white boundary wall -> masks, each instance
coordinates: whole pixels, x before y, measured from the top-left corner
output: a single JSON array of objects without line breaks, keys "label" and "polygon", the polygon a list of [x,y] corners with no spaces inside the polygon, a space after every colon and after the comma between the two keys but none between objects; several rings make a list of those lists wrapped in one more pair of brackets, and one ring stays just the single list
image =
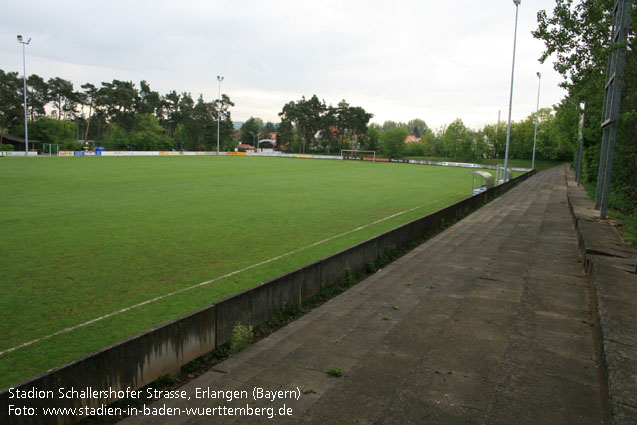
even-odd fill
[{"label": "white boundary wall", "polygon": [[[3,156],[9,156],[22,157],[26,156],[24,151],[0,151],[0,157]],[[30,151],[28,157],[33,157],[38,156],[38,152],[32,152]]]}]

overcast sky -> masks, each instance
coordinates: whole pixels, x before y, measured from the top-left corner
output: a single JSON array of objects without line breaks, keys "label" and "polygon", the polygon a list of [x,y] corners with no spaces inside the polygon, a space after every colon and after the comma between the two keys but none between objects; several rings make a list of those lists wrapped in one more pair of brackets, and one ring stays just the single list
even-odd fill
[{"label": "overcast sky", "polygon": [[[461,0],[446,2],[430,0],[342,0],[338,1],[302,0],[189,0],[173,1],[68,0],[48,1],[32,0],[5,6],[0,18],[0,69],[22,73],[22,47],[16,40],[17,33],[33,39],[27,49],[27,75],[34,73],[46,79],[57,76],[72,81],[77,89],[85,82],[96,84],[117,79],[136,82],[147,80],[152,89],[164,94],[172,90],[191,92],[195,100],[201,93],[208,102],[218,97],[217,75],[225,76],[220,91],[229,95],[236,105],[231,109],[233,120],[242,121],[252,116],[276,122],[285,102],[315,95],[334,105],[343,99],[374,114],[373,122],[404,121],[421,117],[434,129],[460,118],[473,129],[497,121],[499,109],[503,121],[507,120],[516,8],[512,0]],[[529,33],[537,27],[536,16],[539,9],[553,10],[555,0],[523,0],[519,8],[518,32],[513,99],[513,120],[521,120],[536,110],[538,71],[542,73],[541,107],[550,107],[565,95],[558,85],[561,80],[549,61],[542,65],[538,61],[544,46]]]}]

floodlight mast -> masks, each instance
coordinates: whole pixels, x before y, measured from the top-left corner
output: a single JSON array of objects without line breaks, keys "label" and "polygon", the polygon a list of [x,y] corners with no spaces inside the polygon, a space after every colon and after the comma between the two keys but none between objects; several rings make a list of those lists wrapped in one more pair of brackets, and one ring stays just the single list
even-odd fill
[{"label": "floodlight mast", "polygon": [[22,44],[23,50],[23,82],[24,104],[24,113],[25,135],[25,154],[28,158],[29,153],[28,142],[28,132],[27,109],[27,102],[26,79],[26,75],[25,46],[29,44],[31,40],[31,37],[25,42],[23,39],[22,35],[17,35],[17,39],[20,44]]},{"label": "floodlight mast", "polygon": [[220,137],[220,128],[221,108],[221,102],[220,85],[224,78],[223,76],[217,76],[217,78],[219,85],[219,90],[218,95],[219,93],[218,102],[219,100],[218,110],[218,114],[217,119],[218,123],[217,136],[217,155],[219,155]]},{"label": "floodlight mast", "polygon": [[532,167],[534,170],[536,148],[537,132],[538,125],[539,105],[540,91],[541,77],[541,73],[537,71],[538,81],[538,92],[536,110],[535,128],[534,135],[533,153],[532,158]]},{"label": "floodlight mast", "polygon": [[515,58],[517,35],[518,10],[521,0],[513,0],[516,7],[515,27],[514,34],[513,58],[512,65],[511,82],[510,95],[509,110],[507,130],[506,139],[505,156],[504,169],[504,176],[503,180],[504,182],[508,181],[508,162],[510,139],[511,124],[512,104],[514,78]]}]

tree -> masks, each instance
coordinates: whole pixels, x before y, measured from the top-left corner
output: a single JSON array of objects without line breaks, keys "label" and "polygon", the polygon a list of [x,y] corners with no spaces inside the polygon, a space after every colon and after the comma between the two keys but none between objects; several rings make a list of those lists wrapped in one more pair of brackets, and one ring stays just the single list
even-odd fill
[{"label": "tree", "polygon": [[252,145],[256,147],[256,144],[259,139],[259,135],[262,133],[264,126],[263,119],[251,117],[242,125],[241,129],[242,133],[240,139],[241,143],[248,144]]},{"label": "tree", "polygon": [[475,158],[472,148],[473,139],[461,119],[458,118],[447,127],[441,137],[442,149],[445,156],[452,158],[455,160],[467,160]]},{"label": "tree", "polygon": [[486,124],[480,132],[484,140],[487,147],[485,153],[488,157],[497,158],[503,158],[505,154],[506,142],[506,122],[498,122],[497,124]]},{"label": "tree", "polygon": [[116,124],[123,129],[127,131],[131,129],[134,122],[135,112],[135,106],[137,102],[138,93],[133,82],[117,80],[110,82],[102,82],[102,85],[98,92],[98,104],[104,108],[109,121]]},{"label": "tree", "polygon": [[[582,0],[576,3],[572,0],[556,0],[556,5],[550,17],[543,9],[537,15],[538,27],[533,33],[534,37],[544,42],[545,50],[540,58],[541,63],[550,57],[555,58],[554,67],[563,77],[562,86],[568,90],[569,96],[575,103],[585,102],[587,119],[584,131],[584,182],[596,183],[602,135],[599,118],[602,114],[603,92],[608,56],[611,49],[626,47],[610,45],[610,30],[612,23],[613,0]],[[637,175],[634,171],[637,167],[637,91],[637,50],[635,45],[637,32],[637,12],[633,10],[631,28],[629,32],[621,105],[621,111],[615,151],[611,189],[611,207],[615,199],[623,199],[621,209],[629,209],[634,212],[637,207]],[[560,119],[568,113],[564,110],[558,110],[556,117],[557,124],[561,125]],[[575,137],[577,126],[570,128],[571,138]],[[570,153],[574,158],[575,152]],[[567,129],[562,128],[562,133]]]},{"label": "tree", "polygon": [[0,69],[0,144],[2,144],[2,140],[6,129],[18,125],[23,116],[22,93],[22,86],[17,72],[10,72],[6,73]]},{"label": "tree", "polygon": [[278,132],[277,143],[278,147],[282,150],[291,151],[291,147],[295,137],[295,131],[291,122],[284,119],[278,126]]},{"label": "tree", "polygon": [[162,111],[164,116],[163,118],[165,123],[166,133],[171,137],[176,130],[178,125],[181,124],[182,119],[179,110],[179,104],[181,96],[177,92],[173,90],[167,94],[162,98]]},{"label": "tree", "polygon": [[320,141],[322,148],[328,154],[333,150],[337,150],[343,146],[343,136],[344,130],[339,129],[339,118],[337,109],[330,105],[326,110],[321,118]]},{"label": "tree", "polygon": [[361,107],[349,107],[346,113],[347,118],[346,121],[346,131],[352,139],[358,140],[358,139],[366,134],[367,128],[369,122],[373,116],[373,114],[367,112]]},{"label": "tree", "polygon": [[425,155],[435,155],[439,154],[437,147],[437,139],[435,135],[431,129],[427,128],[421,138],[424,148]]},{"label": "tree", "polygon": [[150,86],[144,79],[140,83],[140,87],[139,96],[136,96],[136,102],[135,109],[136,113],[143,114],[152,114],[157,116],[161,114],[161,98],[158,92],[150,90]]},{"label": "tree", "polygon": [[299,137],[300,147],[300,152],[305,153],[308,147],[312,145],[315,136],[321,128],[321,119],[322,115],[327,109],[324,102],[320,101],[315,94],[307,101],[303,95],[302,100],[288,102],[283,108],[279,115],[283,121],[287,121],[295,126]]},{"label": "tree", "polygon": [[165,135],[164,130],[154,115],[150,114],[136,114],[132,129],[130,133],[130,141],[131,149],[143,151],[148,150],[168,150],[174,147],[173,141]]},{"label": "tree", "polygon": [[391,120],[388,120],[384,122],[382,126],[382,130],[386,130],[398,128],[400,127],[399,123],[396,122]]},{"label": "tree", "polygon": [[214,109],[214,104],[205,102],[203,96],[201,94],[193,108],[189,118],[183,125],[188,129],[191,135],[191,139],[196,141],[196,148],[199,150],[206,150],[211,149],[215,138],[216,138],[216,115]]},{"label": "tree", "polygon": [[424,156],[425,154],[425,147],[423,143],[421,142],[413,142],[406,144],[406,150],[405,152],[406,156],[415,157],[420,156]]},{"label": "tree", "polygon": [[32,122],[34,120],[39,116],[43,116],[46,114],[45,107],[49,101],[49,92],[48,85],[40,76],[33,74],[27,78],[27,93],[29,113],[28,114]]},{"label": "tree", "polygon": [[87,122],[84,135],[84,140],[88,140],[88,134],[93,113],[93,110],[95,106],[96,98],[98,90],[92,83],[86,83],[81,86],[82,89],[84,89],[83,96],[81,96],[81,101],[84,105],[89,107],[89,110]]},{"label": "tree", "polygon": [[424,120],[416,118],[411,120],[407,124],[407,128],[411,135],[421,138],[425,132],[428,128],[426,123]]},{"label": "tree", "polygon": [[57,111],[57,120],[67,119],[69,114],[74,112],[77,104],[76,98],[72,82],[58,77],[50,78],[47,83],[50,97],[54,107]]},{"label": "tree", "polygon": [[[236,106],[226,94],[222,94],[222,98],[214,101],[216,118],[220,121],[220,128],[219,130],[223,149],[227,151],[232,149],[237,146],[237,141],[233,139],[234,127],[232,120],[230,107]],[[214,139],[216,143],[216,133]]]},{"label": "tree", "polygon": [[277,128],[275,124],[270,121],[269,121],[264,124],[263,132],[268,135],[270,134],[268,133],[273,133],[277,131]]},{"label": "tree", "polygon": [[379,150],[382,131],[377,125],[370,125],[367,130],[366,137],[367,142],[365,148],[366,150],[370,150],[374,151]]},{"label": "tree", "polygon": [[56,144],[60,144],[63,149],[68,148],[77,148],[76,133],[76,129],[75,124],[69,121],[54,119],[47,117],[42,117],[37,120],[30,123],[29,126],[29,135],[35,139],[47,143]]},{"label": "tree", "polygon": [[388,130],[384,130],[381,135],[380,140],[381,152],[389,158],[398,158],[402,157],[405,150],[405,141],[408,135],[407,129],[399,128],[393,128]]}]

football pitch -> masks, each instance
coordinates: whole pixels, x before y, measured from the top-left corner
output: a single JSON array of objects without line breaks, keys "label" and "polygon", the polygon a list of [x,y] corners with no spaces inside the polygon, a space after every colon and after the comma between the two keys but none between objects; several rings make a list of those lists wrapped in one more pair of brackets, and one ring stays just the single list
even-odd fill
[{"label": "football pitch", "polygon": [[0,163],[0,197],[2,201],[0,259],[0,389],[117,342],[348,247],[471,195],[472,176],[467,169],[403,164],[279,158],[236,157],[74,157],[68,158],[1,158]]}]

